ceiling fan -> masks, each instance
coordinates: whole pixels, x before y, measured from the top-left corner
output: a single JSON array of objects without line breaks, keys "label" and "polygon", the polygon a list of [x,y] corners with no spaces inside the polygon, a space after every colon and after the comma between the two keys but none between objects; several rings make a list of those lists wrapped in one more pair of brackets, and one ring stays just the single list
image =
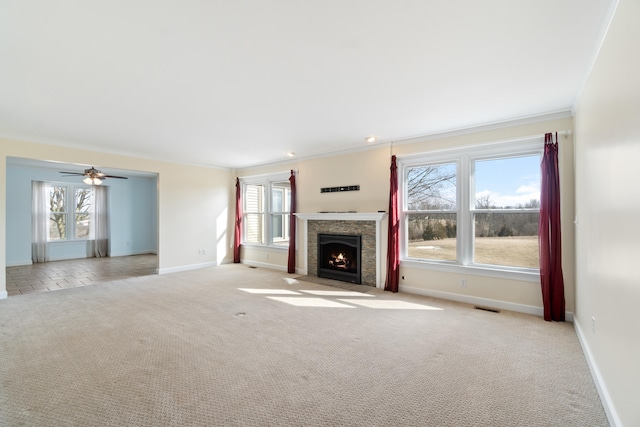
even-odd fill
[{"label": "ceiling fan", "polygon": [[126,177],[122,176],[108,175],[96,169],[92,166],[91,168],[85,169],[83,173],[78,172],[74,172],[60,171],[60,173],[67,174],[64,176],[85,176],[84,183],[90,185],[100,185],[105,178],[129,179]]}]

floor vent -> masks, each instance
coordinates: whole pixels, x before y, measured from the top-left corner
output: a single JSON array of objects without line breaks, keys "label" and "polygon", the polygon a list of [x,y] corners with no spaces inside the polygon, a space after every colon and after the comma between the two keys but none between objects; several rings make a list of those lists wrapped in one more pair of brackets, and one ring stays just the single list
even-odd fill
[{"label": "floor vent", "polygon": [[474,306],[475,309],[480,310],[496,313],[500,313],[500,310],[492,308],[479,306]]},{"label": "floor vent", "polygon": [[248,268],[254,269],[258,268],[255,266],[248,266]]}]

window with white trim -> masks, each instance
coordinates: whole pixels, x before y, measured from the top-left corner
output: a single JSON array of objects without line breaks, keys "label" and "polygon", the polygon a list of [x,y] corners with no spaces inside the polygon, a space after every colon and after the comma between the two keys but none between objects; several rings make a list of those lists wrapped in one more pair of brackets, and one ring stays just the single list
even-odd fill
[{"label": "window with white trim", "polygon": [[276,174],[266,176],[245,178],[241,179],[242,185],[243,219],[243,244],[263,245],[281,247],[288,247],[289,243],[290,204],[291,197],[290,184],[288,180],[288,174]]},{"label": "window with white trim", "polygon": [[49,221],[48,222],[48,241],[81,240],[91,239],[93,236],[93,217],[94,207],[93,196],[94,192],[92,188],[73,185],[57,184],[47,184],[45,187],[47,196]]},{"label": "window with white trim", "polygon": [[540,165],[543,143],[537,139],[478,147],[445,151],[434,154],[401,159],[401,210],[402,232],[401,251],[403,260],[445,265],[475,266],[480,268],[532,272],[539,269],[537,236],[540,200]]}]

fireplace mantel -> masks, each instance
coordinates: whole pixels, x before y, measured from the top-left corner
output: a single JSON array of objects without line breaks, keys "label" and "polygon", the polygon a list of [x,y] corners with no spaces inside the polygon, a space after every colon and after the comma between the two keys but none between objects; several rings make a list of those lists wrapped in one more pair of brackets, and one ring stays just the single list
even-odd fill
[{"label": "fireplace mantel", "polygon": [[375,232],[375,286],[382,289],[384,286],[382,278],[384,272],[383,267],[382,256],[383,240],[386,236],[383,232],[383,219],[387,216],[387,212],[316,212],[314,213],[294,213],[295,216],[303,221],[302,232],[298,234],[298,238],[302,240],[298,247],[303,251],[302,256],[304,263],[303,274],[311,274],[315,275],[315,273],[308,271],[309,265],[307,242],[313,242],[309,240],[308,231],[308,225],[309,221],[337,221],[341,222],[348,221],[370,221],[375,223],[375,230],[371,235]]},{"label": "fireplace mantel", "polygon": [[386,212],[317,212],[315,213],[294,213],[295,217],[305,220],[349,220],[372,221],[381,221],[386,216]]}]

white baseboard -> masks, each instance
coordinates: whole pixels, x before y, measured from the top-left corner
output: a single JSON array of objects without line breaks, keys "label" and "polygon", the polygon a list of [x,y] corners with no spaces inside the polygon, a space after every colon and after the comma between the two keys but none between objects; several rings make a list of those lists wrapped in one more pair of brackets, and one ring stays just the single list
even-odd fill
[{"label": "white baseboard", "polygon": [[187,271],[205,268],[217,266],[219,264],[216,261],[210,262],[195,264],[180,266],[176,267],[164,268],[158,270],[158,274],[162,275],[163,274],[167,274]]},{"label": "white baseboard", "polygon": [[247,261],[242,261],[242,264],[249,265],[249,266],[266,268],[281,271],[287,272],[287,268],[288,267],[279,265],[266,263],[259,262],[246,260]]},{"label": "white baseboard", "polygon": [[31,265],[33,264],[32,260],[28,260],[26,261],[19,261],[7,262],[5,266],[8,267],[14,267]]},{"label": "white baseboard", "polygon": [[588,365],[597,390],[601,400],[610,425],[613,427],[620,427],[623,425],[615,409],[605,383],[595,361],[588,345],[584,334],[578,322],[574,322],[574,328],[586,359]]},{"label": "white baseboard", "polygon": [[155,254],[157,255],[156,251],[148,250],[144,250],[142,251],[137,251],[117,252],[113,253],[113,252],[108,255],[111,257],[132,256],[139,255]]},{"label": "white baseboard", "polygon": [[84,259],[88,258],[86,255],[84,256],[68,256],[62,257],[50,256],[47,262],[52,261],[58,261],[73,260]]},{"label": "white baseboard", "polygon": [[7,291],[0,291],[0,301],[1,299],[5,299],[9,296],[8,295]]},{"label": "white baseboard", "polygon": [[[288,266],[284,266],[273,264],[259,262],[246,260],[247,261],[241,261],[242,264],[254,267],[258,267],[271,269],[279,271],[288,272]],[[307,274],[306,269],[296,267],[294,274],[305,275]],[[223,263],[233,263],[232,259],[231,261],[225,262]]]},{"label": "white baseboard", "polygon": [[[433,290],[399,285],[399,291],[409,293],[455,301],[464,303],[517,312],[534,315],[542,317],[544,314],[542,307],[532,306],[504,301],[485,298]],[[571,323],[573,320],[573,312],[565,312],[565,319]]]}]

